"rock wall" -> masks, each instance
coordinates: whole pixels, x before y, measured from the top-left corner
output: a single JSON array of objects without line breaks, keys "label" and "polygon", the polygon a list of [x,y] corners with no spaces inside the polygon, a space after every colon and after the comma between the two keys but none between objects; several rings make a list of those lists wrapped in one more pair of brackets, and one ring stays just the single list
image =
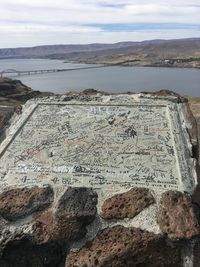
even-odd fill
[{"label": "rock wall", "polygon": [[[1,262],[1,266],[64,266],[68,267],[99,266],[147,266],[151,267],[158,266],[189,266],[184,264],[187,260],[182,252],[190,245],[190,241],[199,235],[199,225],[191,198],[183,193],[170,191],[162,194],[159,204],[150,192],[142,188],[133,188],[129,191],[105,200],[99,212],[97,203],[98,195],[93,189],[85,188],[67,188],[58,200],[55,191],[48,187],[44,188],[33,187],[13,189],[3,193],[0,197],[1,232]],[[149,231],[145,230],[145,221],[136,227],[131,226],[139,219],[149,214],[144,212],[154,206],[157,210],[155,220],[152,224],[158,223],[157,234],[154,228],[149,226]],[[139,192],[137,199],[130,197],[130,192]],[[114,209],[110,209],[110,215],[108,203],[115,200]],[[137,210],[137,214],[130,212],[130,206]],[[140,195],[143,189],[148,196]],[[174,209],[171,204],[175,203]]]}]

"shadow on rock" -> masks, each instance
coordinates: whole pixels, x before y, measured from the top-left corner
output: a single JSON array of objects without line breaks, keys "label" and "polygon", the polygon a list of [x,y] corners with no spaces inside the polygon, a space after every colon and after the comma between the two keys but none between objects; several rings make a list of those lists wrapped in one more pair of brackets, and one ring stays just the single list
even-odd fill
[{"label": "shadow on rock", "polygon": [[66,245],[62,244],[54,243],[50,243],[43,245],[34,245],[31,241],[27,240],[22,240],[18,241],[10,242],[6,247],[0,260],[0,266],[3,267],[63,267],[66,255]]}]

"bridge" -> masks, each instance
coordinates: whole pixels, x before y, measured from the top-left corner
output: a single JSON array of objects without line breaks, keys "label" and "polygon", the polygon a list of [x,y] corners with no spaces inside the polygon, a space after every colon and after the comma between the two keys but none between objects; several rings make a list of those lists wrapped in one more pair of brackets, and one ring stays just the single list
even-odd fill
[{"label": "bridge", "polygon": [[73,68],[69,69],[65,68],[59,69],[47,69],[29,70],[24,70],[8,69],[0,71],[0,76],[1,78],[5,76],[15,75],[18,76],[26,75],[43,74],[49,73],[62,72],[70,71],[92,69],[106,67],[105,65],[101,65],[99,66],[85,67],[77,68]]}]

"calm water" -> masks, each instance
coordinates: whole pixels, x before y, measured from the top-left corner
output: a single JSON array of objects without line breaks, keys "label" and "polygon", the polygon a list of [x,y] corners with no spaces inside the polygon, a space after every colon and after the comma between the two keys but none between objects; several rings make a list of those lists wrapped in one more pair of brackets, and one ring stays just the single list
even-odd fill
[{"label": "calm water", "polygon": [[[15,78],[19,79],[27,85],[36,90],[45,91],[49,91],[57,93],[65,93],[66,91],[73,90],[80,91],[84,89],[91,88],[113,92],[122,92],[131,91],[135,92],[148,91],[153,91],[163,89],[167,89],[172,90],[184,95],[200,96],[200,70],[194,69],[163,68],[145,67],[126,67],[115,66],[111,67],[107,67],[103,68],[79,70],[63,72],[25,76],[16,76]],[[88,65],[84,64],[65,63],[61,61],[57,60],[31,59],[10,59],[8,60],[0,60],[0,71],[5,69],[28,70],[44,69],[65,68],[77,68],[88,67]]]}]

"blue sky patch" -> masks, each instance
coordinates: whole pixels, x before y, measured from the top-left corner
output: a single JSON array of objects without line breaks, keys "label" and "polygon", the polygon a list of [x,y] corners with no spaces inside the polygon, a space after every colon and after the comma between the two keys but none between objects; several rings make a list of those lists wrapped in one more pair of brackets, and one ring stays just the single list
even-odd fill
[{"label": "blue sky patch", "polygon": [[102,29],[102,31],[109,32],[132,32],[136,31],[155,30],[159,30],[182,29],[180,30],[187,29],[187,30],[191,29],[200,31],[200,24],[184,24],[178,23],[174,24],[168,23],[145,23],[125,24],[121,24],[115,23],[117,24],[88,24],[83,26],[97,27]]}]

